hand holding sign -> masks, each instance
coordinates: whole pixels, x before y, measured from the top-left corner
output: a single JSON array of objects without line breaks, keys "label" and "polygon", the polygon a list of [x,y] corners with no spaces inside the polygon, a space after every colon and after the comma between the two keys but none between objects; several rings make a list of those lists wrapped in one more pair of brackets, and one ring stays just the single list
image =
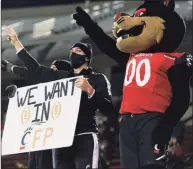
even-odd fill
[{"label": "hand holding sign", "polygon": [[80,88],[81,90],[88,93],[88,95],[92,95],[92,94],[94,91],[93,87],[90,85],[87,79],[88,78],[80,77],[82,78],[78,78],[75,82],[76,87]]},{"label": "hand holding sign", "polygon": [[8,96],[8,98],[10,98],[14,97],[17,90],[17,86],[15,85],[10,85],[6,87],[5,91],[7,92]]}]

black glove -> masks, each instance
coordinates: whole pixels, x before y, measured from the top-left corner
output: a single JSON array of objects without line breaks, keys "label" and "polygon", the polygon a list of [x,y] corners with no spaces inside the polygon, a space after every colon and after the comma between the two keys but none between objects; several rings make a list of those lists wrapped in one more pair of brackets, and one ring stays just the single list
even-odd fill
[{"label": "black glove", "polygon": [[13,65],[6,60],[2,60],[1,63],[1,70],[4,71],[8,72],[12,72],[11,69],[13,66]]},{"label": "black glove", "polygon": [[17,86],[15,85],[10,85],[6,87],[5,91],[7,92],[8,98],[10,98],[14,97],[17,90]]},{"label": "black glove", "polygon": [[189,53],[185,52],[182,57],[178,58],[175,60],[175,64],[185,64],[189,67],[193,69],[193,56]]},{"label": "black glove", "polygon": [[87,13],[80,7],[76,7],[76,13],[73,14],[73,18],[77,21],[76,22],[79,26],[83,26],[84,28],[88,28],[90,24],[91,25],[93,23],[95,23]]}]

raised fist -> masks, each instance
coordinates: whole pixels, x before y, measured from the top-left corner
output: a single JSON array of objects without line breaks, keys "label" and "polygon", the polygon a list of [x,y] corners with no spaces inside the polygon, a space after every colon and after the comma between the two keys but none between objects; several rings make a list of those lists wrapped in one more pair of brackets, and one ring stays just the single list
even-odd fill
[{"label": "raised fist", "polygon": [[81,26],[85,27],[91,23],[93,23],[94,22],[88,14],[80,7],[76,7],[76,13],[73,14],[73,18],[75,19],[77,24],[80,26]]},{"label": "raised fist", "polygon": [[15,42],[19,41],[18,40],[17,33],[15,31],[12,27],[8,27],[8,35],[7,40],[9,40],[14,46]]}]

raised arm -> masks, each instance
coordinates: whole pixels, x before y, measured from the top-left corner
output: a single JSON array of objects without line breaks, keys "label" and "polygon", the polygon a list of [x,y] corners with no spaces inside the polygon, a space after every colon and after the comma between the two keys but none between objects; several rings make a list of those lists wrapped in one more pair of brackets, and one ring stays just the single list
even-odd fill
[{"label": "raised arm", "polygon": [[[20,53],[20,50],[21,52],[24,48],[24,47],[18,38],[17,34],[13,28],[9,27],[8,28],[8,40],[12,43],[16,50],[16,53]],[[27,55],[26,56],[22,61],[26,64],[25,65],[29,71],[33,71],[39,66],[40,66],[36,59],[32,57],[29,54]]]},{"label": "raised arm", "polygon": [[[190,98],[190,78],[192,77],[193,73],[193,58],[191,54],[184,52],[186,53],[180,53],[176,55],[166,55],[168,59],[168,62],[172,62],[171,67],[167,70],[168,79],[171,85],[173,94],[172,101],[170,106],[167,110],[166,112],[166,116],[171,119],[174,124],[177,123],[187,110],[189,106]],[[172,60],[173,58],[173,62]]]},{"label": "raised arm", "polygon": [[[64,78],[67,78],[69,74],[69,72],[65,71],[57,71],[45,66],[43,66],[38,63],[38,67],[37,65],[36,68],[30,70],[31,73],[41,81],[39,82],[47,82],[56,80]],[[17,53],[18,57],[23,61],[29,71],[29,65],[30,59],[27,58],[34,58],[24,49],[21,50],[21,51]]]},{"label": "raised arm", "polygon": [[68,77],[68,72],[64,71],[54,71],[53,69],[40,65],[35,58],[28,53],[23,46],[19,40],[16,33],[13,28],[9,28],[8,31],[8,40],[12,43],[15,48],[17,52],[17,54],[20,59],[24,64],[28,71],[29,71],[39,79],[42,81],[40,82],[47,82],[64,78]]},{"label": "raised arm", "polygon": [[98,26],[96,22],[94,22],[91,18],[81,7],[77,7],[76,9],[76,13],[73,16],[73,17],[78,25],[83,27],[85,31],[96,44],[100,50],[118,63],[122,66],[126,66],[129,56],[129,54],[124,53],[118,50],[116,46],[116,42],[110,37]]}]

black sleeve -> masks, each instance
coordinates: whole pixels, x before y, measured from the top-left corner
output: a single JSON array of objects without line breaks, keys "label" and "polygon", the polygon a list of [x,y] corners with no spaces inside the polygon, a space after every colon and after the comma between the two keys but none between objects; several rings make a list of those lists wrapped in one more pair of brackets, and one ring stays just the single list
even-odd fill
[{"label": "black sleeve", "polygon": [[175,60],[174,65],[169,69],[173,69],[177,72],[180,72],[181,75],[182,73],[184,77],[185,76],[189,78],[190,78],[191,75],[192,77],[193,71],[193,57],[190,53],[184,52],[181,57],[177,58],[174,57],[170,55],[169,56],[174,58]]},{"label": "black sleeve", "polygon": [[29,76],[30,73],[29,72],[27,68],[26,67],[22,67],[14,65],[12,69],[12,73],[18,75],[22,77],[26,77]]},{"label": "black sleeve", "polygon": [[172,88],[172,94],[173,92],[171,103],[167,110],[166,109],[166,113],[167,118],[171,118],[173,123],[176,124],[185,113],[187,110],[189,106],[190,100],[190,87],[189,89],[190,83],[190,79],[192,75],[192,67],[187,64],[186,55],[188,53],[184,53],[184,54],[182,57],[178,58],[175,59],[175,63],[172,67],[168,69],[167,73],[168,77],[168,79]]},{"label": "black sleeve", "polygon": [[22,60],[29,71],[33,71],[39,67],[37,66],[41,66],[40,65],[35,58],[34,58],[24,49],[22,49],[18,54],[17,52],[18,57]]},{"label": "black sleeve", "polygon": [[110,37],[106,34],[105,33],[97,24],[98,23],[93,22],[89,24],[87,25],[89,26],[84,27],[85,31],[96,44],[99,49],[105,54],[107,55],[114,60],[121,66],[127,67],[126,66],[127,62],[129,58],[129,54],[119,51],[117,47],[116,46],[116,42]]},{"label": "black sleeve", "polygon": [[24,49],[23,49],[18,53],[17,54],[18,56],[25,65],[29,72],[30,71],[36,78],[40,79],[41,82],[47,82],[64,78],[67,78],[69,74],[67,71],[54,71],[53,69],[40,65],[28,52]]},{"label": "black sleeve", "polygon": [[114,107],[112,103],[112,98],[110,86],[111,88],[111,86],[108,80],[105,75],[101,74],[95,76],[97,79],[97,84],[94,84],[93,87],[95,89],[95,93],[94,94],[90,99],[93,103],[94,101],[94,105],[96,105],[97,109],[98,109],[103,113],[114,113],[111,111],[114,111]]}]

